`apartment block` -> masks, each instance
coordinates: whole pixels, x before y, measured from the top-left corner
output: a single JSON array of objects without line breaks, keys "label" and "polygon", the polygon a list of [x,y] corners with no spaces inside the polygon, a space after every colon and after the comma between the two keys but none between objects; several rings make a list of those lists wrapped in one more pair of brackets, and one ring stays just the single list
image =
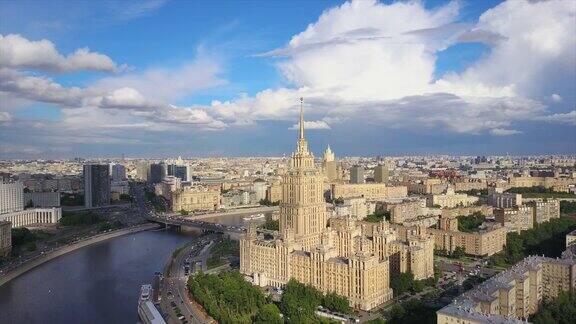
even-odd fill
[{"label": "apartment block", "polygon": [[544,298],[555,298],[560,291],[572,290],[576,288],[576,259],[557,259],[535,256],[529,256],[511,268],[498,274],[456,298],[451,304],[437,311],[437,324],[462,323],[523,323],[533,314],[537,312],[540,304]]},{"label": "apartment block", "polygon": [[374,200],[393,198],[402,198],[407,196],[407,187],[403,186],[388,186],[383,183],[372,183],[350,184],[342,184],[338,183],[331,185],[331,193],[333,199],[342,198],[363,197],[367,199]]}]

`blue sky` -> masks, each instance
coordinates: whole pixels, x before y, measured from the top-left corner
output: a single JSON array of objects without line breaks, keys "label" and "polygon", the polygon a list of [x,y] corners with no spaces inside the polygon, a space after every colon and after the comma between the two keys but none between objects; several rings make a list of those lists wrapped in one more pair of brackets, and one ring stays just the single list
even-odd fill
[{"label": "blue sky", "polygon": [[313,1],[52,1],[49,7],[38,1],[0,1],[0,116],[0,155],[11,158],[126,156],[130,157],[280,155],[293,150],[299,97],[305,97],[307,126],[312,149],[319,154],[329,143],[339,155],[469,154],[533,154],[576,153],[576,21],[576,2],[557,0],[536,3],[521,1]]}]

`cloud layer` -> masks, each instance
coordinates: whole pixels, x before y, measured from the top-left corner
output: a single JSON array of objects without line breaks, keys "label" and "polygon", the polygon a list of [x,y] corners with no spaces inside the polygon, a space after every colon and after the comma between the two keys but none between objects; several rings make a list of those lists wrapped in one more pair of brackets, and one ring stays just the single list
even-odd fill
[{"label": "cloud layer", "polygon": [[[420,1],[387,4],[367,0],[349,2],[327,10],[303,31],[293,36],[285,46],[254,56],[272,58],[285,83],[284,87],[263,90],[251,96],[242,93],[232,100],[215,100],[209,105],[176,104],[184,99],[208,89],[217,89],[229,83],[223,77],[222,62],[199,51],[194,58],[171,67],[154,67],[130,71],[103,54],[82,47],[69,54],[61,54],[48,39],[32,40],[17,34],[0,35],[0,122],[4,129],[30,126],[31,121],[14,118],[13,110],[30,103],[46,103],[60,108],[62,117],[60,124],[34,121],[37,131],[61,134],[57,127],[71,131],[89,130],[92,139],[113,140],[121,131],[132,132],[136,129],[156,132],[183,131],[198,132],[250,127],[271,121],[283,122],[291,129],[297,129],[298,99],[304,96],[308,129],[333,129],[336,125],[353,124],[414,131],[495,136],[511,136],[525,134],[522,124],[531,123],[551,123],[576,124],[576,110],[552,111],[551,106],[573,102],[573,89],[566,85],[576,84],[576,2],[559,0],[539,1],[506,1],[483,13],[476,22],[461,22],[460,2],[454,1],[428,10]],[[486,54],[460,71],[451,71],[438,76],[438,57],[454,45],[471,42],[486,44],[489,49]],[[108,73],[86,86],[65,86],[56,81],[59,74],[80,71]]]}]

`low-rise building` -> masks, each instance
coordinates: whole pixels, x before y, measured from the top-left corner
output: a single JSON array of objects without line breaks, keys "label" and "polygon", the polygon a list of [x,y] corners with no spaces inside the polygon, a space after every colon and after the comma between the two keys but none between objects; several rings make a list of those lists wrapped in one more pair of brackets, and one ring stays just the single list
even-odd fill
[{"label": "low-rise building", "polygon": [[0,221],[8,221],[12,223],[12,227],[21,227],[38,224],[55,224],[61,219],[62,215],[62,208],[51,207],[53,208],[37,208],[27,209],[10,213],[2,214],[0,216]]},{"label": "low-rise building", "polygon": [[0,221],[0,257],[6,257],[10,255],[12,247],[11,238],[11,222],[7,221]]},{"label": "low-rise building", "polygon": [[466,194],[460,193],[455,193],[454,188],[448,188],[445,194],[435,194],[428,196],[427,201],[428,206],[434,206],[442,208],[452,208],[460,206],[468,206],[473,204],[477,202],[480,198],[474,196],[470,196]]},{"label": "low-rise building", "polygon": [[331,194],[333,199],[342,198],[363,197],[370,200],[376,200],[392,198],[401,198],[407,196],[407,187],[403,186],[388,186],[383,183],[371,183],[347,184],[337,183],[331,185]]}]

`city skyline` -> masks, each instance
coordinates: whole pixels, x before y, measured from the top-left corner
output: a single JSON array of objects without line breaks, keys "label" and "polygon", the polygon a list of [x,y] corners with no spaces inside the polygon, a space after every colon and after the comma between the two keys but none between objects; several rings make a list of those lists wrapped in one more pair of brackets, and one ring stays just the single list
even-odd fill
[{"label": "city skyline", "polygon": [[32,1],[4,2],[0,7],[0,128],[2,135],[0,154],[5,158],[22,158],[215,156],[280,156],[294,149],[293,140],[297,138],[299,98],[304,97],[307,137],[316,158],[329,144],[337,156],[412,155],[436,154],[469,155],[576,154],[576,96],[573,89],[576,84],[576,2],[558,0],[540,2],[518,1],[437,1],[405,2],[378,1],[250,2],[210,2],[148,1],[121,3],[56,2],[49,8]]}]

